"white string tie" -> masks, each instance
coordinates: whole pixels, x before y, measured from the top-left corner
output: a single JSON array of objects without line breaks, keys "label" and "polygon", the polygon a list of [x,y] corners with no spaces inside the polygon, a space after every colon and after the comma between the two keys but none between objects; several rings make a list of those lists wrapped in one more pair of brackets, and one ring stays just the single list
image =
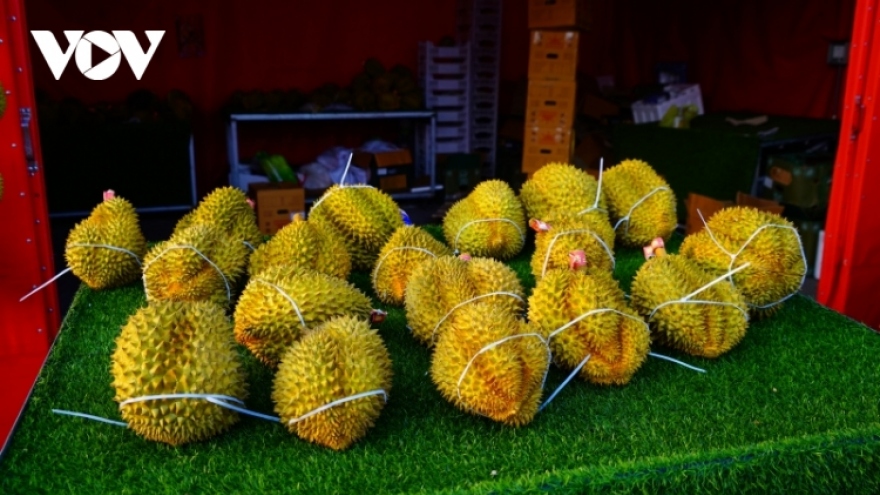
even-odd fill
[{"label": "white string tie", "polygon": [[525,302],[523,298],[517,294],[511,292],[501,291],[498,291],[480,295],[477,296],[462,302],[456,305],[445,314],[437,323],[432,331],[431,338],[431,344],[433,344],[436,332],[445,320],[454,312],[461,307],[477,300],[488,297],[498,295],[504,295],[512,297],[523,303]]},{"label": "white string tie", "polygon": [[289,419],[288,425],[294,424],[301,421],[318,414],[324,411],[345,403],[367,397],[377,395],[382,395],[387,404],[387,392],[382,389],[377,389],[371,391],[363,392],[330,402],[311,411],[297,418]]},{"label": "white string tie", "polygon": [[173,245],[166,248],[143,267],[145,292],[147,291],[146,277],[146,273],[151,264],[158,260],[162,256],[171,250],[186,249],[191,249],[208,263],[219,273],[223,280],[225,285],[227,295],[227,299],[231,301],[231,289],[229,281],[224,273],[216,264],[200,251],[192,245]]},{"label": "white string tie", "polygon": [[554,236],[549,244],[545,254],[541,277],[545,276],[549,260],[553,246],[558,238],[564,235],[579,234],[588,234],[594,237],[604,249],[612,264],[612,271],[616,265],[616,262],[612,251],[601,237],[591,230],[587,229],[574,229],[568,230],[559,233]]},{"label": "white string tie", "polygon": [[274,289],[281,295],[290,302],[291,305],[299,319],[302,326],[304,330],[307,329],[307,326],[302,313],[299,307],[293,298],[285,291],[277,285],[260,278],[255,278],[254,281],[264,284]]},{"label": "white string tie", "polygon": [[525,243],[525,235],[521,227],[517,223],[510,219],[504,218],[489,218],[487,219],[481,219],[469,221],[462,226],[457,233],[453,243],[454,254],[459,254],[458,243],[460,237],[464,230],[475,224],[490,222],[507,222],[514,226],[520,235],[522,243]]},{"label": "white string tie", "polygon": [[665,186],[660,186],[655,188],[649,192],[635,203],[629,210],[626,216],[620,218],[614,227],[615,233],[619,226],[625,221],[627,225],[624,232],[624,236],[628,234],[629,222],[631,216],[635,209],[639,206],[650,197],[658,192],[665,190],[670,191],[669,187]]}]

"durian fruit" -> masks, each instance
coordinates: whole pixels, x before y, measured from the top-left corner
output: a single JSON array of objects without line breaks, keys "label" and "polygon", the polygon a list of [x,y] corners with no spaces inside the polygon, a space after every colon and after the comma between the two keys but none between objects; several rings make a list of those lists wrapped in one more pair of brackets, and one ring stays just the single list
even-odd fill
[{"label": "durian fruit", "polygon": [[123,404],[128,399],[165,394],[210,394],[244,400],[247,394],[246,376],[233,340],[231,325],[222,308],[209,302],[188,303],[171,301],[157,301],[136,311],[128,320],[115,342],[111,368],[115,393],[114,400],[119,403],[121,416],[135,433],[147,439],[175,445],[207,439],[228,429],[238,420],[238,413],[201,398],[174,398],[139,401]]},{"label": "durian fruit", "polygon": [[475,413],[512,426],[525,425],[533,419],[539,408],[544,379],[549,363],[549,355],[545,342],[537,336],[527,323],[497,304],[480,302],[462,308],[453,325],[440,336],[431,360],[430,376],[443,397],[464,411]]},{"label": "durian fruit", "polygon": [[521,202],[507,183],[500,180],[489,180],[479,183],[467,197],[455,203],[448,211],[443,220],[443,232],[448,244],[455,250],[477,256],[507,260],[519,253],[524,245],[526,222]]},{"label": "durian fruit", "polygon": [[569,254],[575,250],[583,250],[586,257],[586,271],[594,270],[611,272],[614,268],[614,247],[615,233],[604,213],[596,209],[580,215],[568,214],[557,214],[549,222],[538,222],[541,226],[536,229],[535,248],[531,261],[532,272],[538,281],[547,271],[557,268],[567,268],[569,264]]},{"label": "durian fruit", "polygon": [[[769,316],[780,308],[778,302],[799,290],[803,282],[806,266],[798,234],[791,223],[778,215],[748,207],[730,207],[717,212],[708,220],[706,229],[686,237],[679,251],[681,255],[692,259],[712,276],[718,276],[747,263],[751,265],[732,276],[733,283],[741,291],[755,316]],[[720,246],[714,242],[709,230]]]},{"label": "durian fruit", "polygon": [[215,226],[204,224],[196,224],[174,232],[168,240],[157,244],[151,248],[144,259],[143,276],[147,300],[151,303],[158,300],[199,301],[208,300],[224,307],[230,306],[236,285],[244,273],[249,248],[240,242],[229,242],[227,237]]},{"label": "durian fruit", "polygon": [[[413,335],[423,344],[432,347],[440,337],[454,322],[462,308],[481,302],[494,304],[513,314],[519,314],[523,309],[524,303],[523,288],[515,272],[503,263],[487,258],[473,258],[467,261],[451,256],[442,256],[421,262],[412,272],[406,289],[405,300],[406,317]],[[496,292],[507,293],[486,296]]]},{"label": "durian fruit", "polygon": [[334,185],[316,202],[310,213],[309,219],[329,232],[338,235],[343,241],[351,256],[353,269],[366,271],[372,269],[379,252],[396,229],[404,225],[399,207],[389,195],[373,187],[353,186],[342,187]]},{"label": "durian fruit", "polygon": [[[392,362],[382,339],[366,320],[346,316],[331,319],[288,348],[281,361],[274,382],[272,394],[276,412],[289,430],[303,439],[337,450],[343,450],[364,436],[374,424],[384,406],[392,384]],[[335,401],[370,392],[375,393],[341,403],[299,421],[291,422]]]},{"label": "durian fruit", "polygon": [[146,252],[146,241],[140,227],[137,214],[132,204],[123,198],[116,196],[112,190],[105,192],[105,199],[93,209],[89,217],[75,225],[68,235],[65,246],[65,259],[72,272],[89,287],[95,290],[120,286],[134,281],[141,275],[141,260]]},{"label": "durian fruit", "polygon": [[249,261],[249,273],[252,277],[271,267],[284,265],[305,268],[317,271],[343,279],[347,279],[351,270],[351,261],[350,256],[341,240],[314,223],[303,219],[297,214],[292,222],[284,226],[267,242],[259,246],[251,255]]},{"label": "durian fruit", "polygon": [[715,283],[689,298],[685,303],[675,303],[710,283],[714,279],[690,259],[675,254],[652,257],[642,265],[635,275],[632,286],[632,305],[651,325],[656,341],[661,344],[696,356],[715,358],[727,352],[739,343],[745,335],[748,324],[747,307],[743,296],[726,280]]},{"label": "durian fruit", "polygon": [[377,262],[372,272],[372,284],[377,297],[385,303],[399,306],[403,304],[406,287],[409,279],[416,266],[426,260],[441,256],[451,255],[452,251],[421,228],[416,226],[404,226],[397,229],[379,253]]},{"label": "durian fruit", "polygon": [[[607,207],[604,191],[600,193],[598,182],[588,173],[568,163],[549,163],[534,173],[531,178],[524,183],[520,191],[520,197],[528,217],[546,220],[557,214],[579,214],[594,210],[594,206],[604,211]],[[600,197],[596,206],[597,193]]]},{"label": "durian fruit", "polygon": [[236,306],[234,315],[236,340],[250,350],[260,361],[273,368],[277,366],[285,350],[309,330],[336,316],[350,315],[369,320],[371,313],[371,300],[347,281],[329,275],[305,269],[288,266],[271,267],[249,281]]},{"label": "durian fruit", "polygon": [[227,186],[215,189],[200,201],[196,208],[179,220],[174,229],[174,233],[196,224],[207,224],[218,228],[223,236],[230,242],[244,243],[253,250],[263,242],[263,236],[258,227],[255,213],[243,191],[235,187]]},{"label": "durian fruit", "polygon": [[[589,273],[582,270],[555,269],[547,272],[537,284],[529,300],[528,319],[549,342],[556,363],[563,368],[573,370],[590,354],[589,359],[578,374],[584,379],[597,385],[626,385],[645,361],[650,348],[650,334],[643,320],[629,307],[617,282],[607,272]],[[558,330],[578,318],[583,318],[571,326],[554,334]],[[593,311],[590,316],[582,316]]]},{"label": "durian fruit", "polygon": [[634,247],[643,247],[659,236],[667,241],[677,226],[676,201],[674,194],[666,181],[658,175],[648,163],[640,160],[631,159],[624,161],[608,170],[604,175],[603,186],[608,202],[610,219],[615,226],[618,241],[625,246]]}]

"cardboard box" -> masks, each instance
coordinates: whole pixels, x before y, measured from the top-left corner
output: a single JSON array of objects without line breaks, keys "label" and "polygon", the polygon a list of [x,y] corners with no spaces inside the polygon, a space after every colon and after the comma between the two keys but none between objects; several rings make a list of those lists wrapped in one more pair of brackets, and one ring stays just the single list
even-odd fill
[{"label": "cardboard box", "polygon": [[528,29],[549,28],[564,28],[589,29],[592,21],[591,6],[587,0],[529,0],[528,9]]},{"label": "cardboard box", "polygon": [[573,152],[573,138],[571,129],[532,127],[526,129],[524,139],[522,171],[530,175],[548,163],[555,162],[562,162],[569,163]]},{"label": "cardboard box", "polygon": [[784,207],[775,201],[758,198],[742,192],[737,192],[736,201],[724,200],[720,200],[706,196],[691,192],[685,202],[687,209],[686,234],[687,235],[701,231],[704,227],[703,221],[698,213],[698,210],[702,215],[706,222],[718,211],[724,208],[735,205],[751,207],[779,215],[783,215]]},{"label": "cardboard box", "polygon": [[558,31],[534,30],[531,35],[528,76],[530,80],[576,81],[579,43],[579,33],[575,31]]},{"label": "cardboard box", "polygon": [[262,233],[268,235],[274,234],[280,229],[292,221],[293,215],[298,214],[305,216],[305,192],[301,185],[285,182],[279,183],[253,183],[249,185],[249,195],[255,202],[255,208],[259,228]]},{"label": "cardboard box", "polygon": [[574,123],[577,93],[577,83],[573,81],[556,81],[530,80],[528,88],[526,114],[526,125],[530,127],[558,127],[570,129]]},{"label": "cardboard box", "polygon": [[409,149],[401,149],[384,152],[375,152],[355,151],[352,160],[353,164],[370,171],[369,178],[369,184],[387,192],[393,192],[407,190],[413,167],[413,158]]}]

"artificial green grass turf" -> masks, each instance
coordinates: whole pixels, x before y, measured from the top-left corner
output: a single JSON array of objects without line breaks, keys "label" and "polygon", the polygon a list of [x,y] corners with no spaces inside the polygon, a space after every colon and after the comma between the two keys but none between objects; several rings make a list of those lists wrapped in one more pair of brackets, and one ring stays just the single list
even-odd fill
[{"label": "artificial green grass turf", "polygon": [[[277,424],[245,416],[232,430],[211,440],[176,448],[144,440],[124,428],[53,414],[52,408],[73,410],[119,420],[108,371],[114,339],[130,313],[144,303],[143,290],[135,285],[99,294],[84,287],[79,292],[5,459],[0,460],[0,493],[78,492],[83,493],[264,493],[431,492],[523,492],[528,491],[603,492],[810,491],[875,493],[880,485],[880,335],[802,297],[795,297],[772,319],[753,322],[741,345],[714,361],[658,350],[707,369],[703,375],[657,359],[649,359],[627,387],[600,388],[575,379],[530,425],[514,429],[459,411],[441,398],[428,377],[429,352],[407,333],[403,310],[393,308],[379,329],[394,362],[394,382],[388,402],[374,429],[347,451],[337,452],[302,441]],[[272,414],[270,372],[242,350],[251,386],[248,408]],[[627,291],[632,273],[641,265],[640,252],[619,251],[616,274]],[[510,263],[528,286],[533,286],[525,253]],[[368,274],[353,274],[353,282],[369,291]],[[548,394],[565,374],[555,369],[548,380]]]}]

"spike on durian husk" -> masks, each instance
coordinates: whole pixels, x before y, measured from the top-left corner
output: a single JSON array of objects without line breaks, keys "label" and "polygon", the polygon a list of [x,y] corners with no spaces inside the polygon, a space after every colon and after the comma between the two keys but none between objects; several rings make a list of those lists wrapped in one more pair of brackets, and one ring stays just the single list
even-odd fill
[{"label": "spike on durian husk", "polygon": [[677,226],[676,201],[674,194],[669,185],[648,163],[641,160],[625,160],[604,173],[603,189],[607,197],[610,218],[615,227],[617,239],[621,244],[631,247],[642,247],[658,237],[668,240]]},{"label": "spike on durian husk", "polygon": [[[443,397],[462,410],[481,415],[512,426],[520,426],[529,423],[538,411],[544,378],[549,364],[549,353],[543,340],[532,330],[528,324],[497,304],[480,302],[462,308],[453,325],[440,336],[431,360],[430,376]],[[493,346],[481,352],[486,346]]]},{"label": "spike on durian husk", "polygon": [[285,350],[309,330],[337,316],[349,315],[369,319],[371,311],[371,300],[347,281],[326,274],[289,266],[272,267],[249,280],[237,304],[234,315],[236,340],[250,350],[260,361],[273,368],[277,366]]},{"label": "spike on durian husk", "polygon": [[347,279],[351,270],[351,259],[349,254],[341,240],[314,223],[296,216],[293,221],[282,228],[267,242],[258,247],[251,255],[249,261],[249,274],[253,277],[270,267],[286,265],[314,270],[323,273],[343,279]]},{"label": "spike on durian husk", "polygon": [[[529,300],[529,320],[550,343],[555,363],[566,369],[574,369],[590,354],[589,360],[579,373],[582,378],[592,383],[602,385],[626,385],[645,360],[650,348],[650,334],[644,322],[626,303],[623,292],[609,273],[601,272],[589,274],[581,270],[555,269],[548,272],[537,284]],[[580,320],[566,329],[552,336],[558,329],[592,311],[597,312]],[[600,311],[607,309],[615,311]]]},{"label": "spike on durian husk", "polygon": [[[748,312],[745,299],[726,279],[706,287],[714,278],[689,259],[679,255],[663,255],[649,259],[638,270],[632,284],[632,305],[650,324],[658,343],[696,356],[715,358],[727,352],[737,345],[746,334],[748,323]],[[677,302],[700,289],[704,289],[689,298],[687,303]]]},{"label": "spike on durian husk", "polygon": [[452,255],[452,251],[420,227],[412,226],[404,226],[397,229],[379,253],[376,265],[373,270],[371,279],[374,290],[378,298],[385,303],[399,306],[404,303],[405,290],[409,279],[416,266],[426,260],[440,256]]},{"label": "spike on durian husk", "polygon": [[[233,340],[231,325],[222,308],[209,302],[188,303],[168,301],[157,301],[136,311],[128,320],[116,340],[111,365],[115,401],[121,404],[127,400],[146,396],[166,394],[213,394],[244,400],[247,394],[246,376]],[[207,439],[226,430],[239,420],[238,413],[201,398],[174,398],[127,403],[120,406],[121,416],[135,433],[147,439],[175,445]]]},{"label": "spike on durian husk", "polygon": [[[576,215],[599,209],[603,211],[607,208],[604,191],[599,191],[598,181],[585,171],[566,163],[548,163],[533,174],[531,178],[524,183],[520,191],[520,197],[528,217],[545,220],[557,215]],[[598,193],[600,198],[596,205],[596,197]]]},{"label": "spike on durian husk", "polygon": [[244,273],[249,248],[240,242],[229,242],[219,229],[210,225],[195,224],[189,227],[174,232],[169,240],[159,243],[152,247],[145,257],[143,273],[145,291],[148,302],[160,300],[193,301],[209,300],[224,307],[230,306],[236,285]]},{"label": "spike on durian husk", "polygon": [[[406,317],[413,335],[421,342],[430,347],[434,345],[442,334],[450,327],[463,307],[480,302],[496,304],[513,314],[519,314],[524,308],[523,288],[515,272],[499,261],[488,258],[471,258],[468,262],[453,256],[443,256],[422,262],[413,271],[406,289],[405,301]],[[505,294],[487,295],[501,291]]]},{"label": "spike on durian husk", "polygon": [[[733,282],[745,298],[755,316],[764,317],[772,315],[781,307],[781,301],[799,290],[804,280],[806,265],[799,236],[792,223],[775,214],[748,207],[728,207],[714,214],[706,224],[707,229],[686,237],[679,251],[713,276],[720,276],[728,271],[749,263],[748,267],[733,275]],[[728,253],[736,255],[734,263]],[[714,242],[709,230],[718,243]]]},{"label": "spike on durian husk", "polygon": [[535,250],[531,259],[531,271],[538,281],[547,271],[557,268],[565,268],[569,266],[569,254],[575,250],[583,250],[586,256],[586,271],[613,271],[615,263],[614,256],[614,246],[615,234],[605,214],[596,210],[579,215],[557,215],[548,223],[543,223],[547,228],[537,229],[535,239]]},{"label": "spike on durian husk", "polygon": [[175,233],[193,225],[210,225],[218,229],[228,242],[243,243],[251,249],[258,247],[263,241],[263,236],[258,227],[255,213],[244,192],[237,188],[228,186],[215,189],[201,200],[197,207],[179,220],[174,229]]},{"label": "spike on durian husk", "polygon": [[404,225],[399,207],[389,195],[375,188],[355,186],[342,187],[335,185],[330,187],[313,207],[309,215],[309,219],[342,239],[351,256],[353,269],[365,271],[371,270],[381,249],[396,229]]},{"label": "spike on durian husk", "polygon": [[132,204],[126,200],[111,193],[105,196],[106,199],[95,207],[87,218],[75,225],[68,235],[65,246],[65,259],[72,272],[89,287],[96,290],[120,286],[134,281],[141,275],[141,260],[146,252],[146,241],[140,227],[137,214]]},{"label": "spike on durian husk", "polygon": [[[337,450],[343,450],[366,435],[381,413],[392,384],[392,369],[390,357],[381,338],[366,320],[350,317],[339,317],[328,321],[288,348],[283,357],[275,377],[272,394],[276,412],[289,431],[308,441]],[[386,394],[370,395],[342,403],[297,422],[290,422],[324,406],[355,395],[380,390]]]},{"label": "spike on durian husk", "polygon": [[510,259],[521,251],[525,240],[526,221],[522,205],[519,199],[507,183],[500,180],[489,180],[479,183],[467,197],[453,204],[444,217],[443,222],[443,230],[446,241],[456,251],[469,253],[475,256],[490,257],[502,260]]}]

